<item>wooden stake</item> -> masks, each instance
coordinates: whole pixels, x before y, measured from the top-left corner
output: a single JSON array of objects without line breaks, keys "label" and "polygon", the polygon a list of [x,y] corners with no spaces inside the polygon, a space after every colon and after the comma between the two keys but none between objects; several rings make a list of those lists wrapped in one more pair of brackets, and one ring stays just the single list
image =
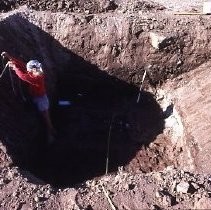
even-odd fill
[{"label": "wooden stake", "polygon": [[176,15],[208,15],[203,13],[198,13],[184,12],[177,12],[173,14]]},{"label": "wooden stake", "polygon": [[147,71],[146,73],[146,69],[142,78],[142,80],[140,86],[139,92],[137,100],[137,103],[139,103],[141,91],[142,91],[143,82],[144,82],[146,75]]},{"label": "wooden stake", "polygon": [[103,191],[106,197],[107,198],[110,205],[112,209],[112,210],[116,210],[116,207],[113,205],[112,201],[109,196],[107,191],[105,189],[103,185],[101,184]]}]

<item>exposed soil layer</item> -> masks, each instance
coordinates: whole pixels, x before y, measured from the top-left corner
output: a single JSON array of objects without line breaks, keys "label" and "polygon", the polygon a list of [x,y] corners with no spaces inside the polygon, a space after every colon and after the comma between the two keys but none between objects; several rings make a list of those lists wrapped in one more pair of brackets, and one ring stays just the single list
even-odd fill
[{"label": "exposed soil layer", "polygon": [[[167,95],[169,95],[180,115],[183,121],[184,130],[183,143],[183,150],[186,151],[183,155],[180,162],[186,170],[206,173],[210,174],[211,172],[210,170],[211,166],[209,161],[211,157],[209,152],[206,151],[210,151],[210,128],[211,118],[209,110],[211,106],[209,97],[210,93],[211,86],[210,79],[210,62],[207,62],[195,70],[172,81],[167,82],[163,87]],[[178,87],[172,92],[172,86]]]}]

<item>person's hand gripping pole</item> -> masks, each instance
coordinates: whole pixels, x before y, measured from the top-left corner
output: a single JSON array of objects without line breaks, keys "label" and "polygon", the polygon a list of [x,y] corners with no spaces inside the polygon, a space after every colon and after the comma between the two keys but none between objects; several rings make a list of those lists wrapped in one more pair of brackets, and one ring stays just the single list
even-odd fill
[{"label": "person's hand gripping pole", "polygon": [[11,83],[12,88],[15,95],[16,95],[15,86],[14,88],[14,83],[11,70],[10,67],[12,67],[12,65],[13,65],[11,61],[10,62],[11,57],[7,52],[3,52],[1,53],[2,61],[3,66],[4,64],[4,59],[7,59],[8,61],[5,66],[0,76],[0,78],[2,77],[7,68],[8,67],[10,75]]},{"label": "person's hand gripping pole", "polygon": [[[2,52],[1,54],[2,62],[2,66],[4,66],[4,60],[5,58],[9,59],[10,57],[8,53],[6,52]],[[9,63],[8,61],[3,69],[1,75],[0,73],[0,78],[1,78],[9,65]]]}]

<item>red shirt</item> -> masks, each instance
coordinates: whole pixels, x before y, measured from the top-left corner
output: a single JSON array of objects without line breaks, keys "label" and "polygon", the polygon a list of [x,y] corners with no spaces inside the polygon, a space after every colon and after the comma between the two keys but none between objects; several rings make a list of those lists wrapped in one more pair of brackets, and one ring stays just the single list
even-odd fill
[{"label": "red shirt", "polygon": [[38,75],[33,75],[32,73],[28,72],[27,73],[26,65],[25,63],[13,57],[9,59],[11,60],[14,65],[13,69],[19,78],[28,83],[29,83],[29,93],[30,93],[32,97],[37,97],[42,96],[46,94],[46,91],[44,79],[44,74]]}]

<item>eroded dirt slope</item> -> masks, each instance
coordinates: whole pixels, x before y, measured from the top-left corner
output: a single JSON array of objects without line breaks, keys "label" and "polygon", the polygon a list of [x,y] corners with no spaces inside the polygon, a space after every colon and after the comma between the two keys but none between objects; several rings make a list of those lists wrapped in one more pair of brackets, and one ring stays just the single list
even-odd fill
[{"label": "eroded dirt slope", "polygon": [[210,94],[211,87],[210,78],[211,75],[210,72],[211,65],[209,61],[208,63],[202,65],[195,70],[178,78],[177,80],[172,82],[168,82],[164,85],[167,95],[169,95],[172,101],[175,105],[175,109],[177,109],[182,119],[182,122],[184,126],[184,135],[183,139],[184,145],[183,147],[184,153],[183,157],[181,159],[182,165],[188,170],[196,171],[206,173],[211,173],[210,158],[211,158],[210,153],[210,126],[211,120],[210,109],[211,111]]},{"label": "eroded dirt slope", "polygon": [[[68,14],[45,12],[30,12],[26,9],[22,9],[20,13],[14,13],[4,20],[1,29],[2,44],[1,49],[7,50],[14,49],[13,51],[17,56],[21,56],[28,60],[33,53],[44,62],[47,68],[57,71],[62,71],[67,70],[67,66],[71,66],[70,71],[74,71],[77,67],[72,58],[74,53],[107,73],[131,84],[139,85],[145,68],[149,71],[146,80],[148,80],[152,86],[162,82],[167,78],[171,78],[195,68],[210,58],[210,35],[209,24],[210,16],[196,16],[188,17],[174,16],[173,13],[168,14],[159,12],[155,13],[147,13],[144,9],[137,12],[119,13],[113,13],[90,15]],[[23,42],[18,42],[14,39],[17,34],[21,34]],[[13,43],[7,42],[8,36],[15,41]],[[44,45],[45,42],[51,43],[49,46]]]}]

